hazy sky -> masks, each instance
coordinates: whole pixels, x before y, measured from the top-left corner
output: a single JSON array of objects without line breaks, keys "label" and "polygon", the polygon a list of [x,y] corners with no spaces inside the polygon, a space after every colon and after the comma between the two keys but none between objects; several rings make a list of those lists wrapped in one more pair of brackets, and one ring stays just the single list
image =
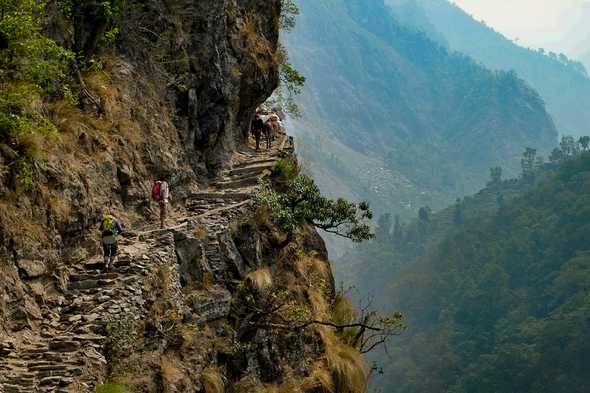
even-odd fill
[{"label": "hazy sky", "polygon": [[486,23],[510,38],[519,39],[519,43],[525,46],[540,47],[569,54],[581,53],[590,50],[590,0],[451,0],[471,14],[479,20],[483,19]]}]

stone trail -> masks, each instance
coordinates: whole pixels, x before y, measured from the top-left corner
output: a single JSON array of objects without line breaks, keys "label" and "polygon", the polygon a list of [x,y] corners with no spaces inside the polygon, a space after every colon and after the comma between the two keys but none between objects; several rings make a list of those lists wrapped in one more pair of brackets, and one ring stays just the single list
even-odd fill
[{"label": "stone trail", "polygon": [[[146,231],[120,239],[120,255],[114,268],[104,272],[101,263],[96,261],[74,267],[75,271],[71,274],[58,306],[44,311],[43,320],[39,333],[24,342],[0,342],[0,393],[72,393],[91,392],[96,384],[103,379],[106,366],[105,349],[108,321],[132,316],[136,319],[141,318],[144,302],[145,280],[154,265],[176,260],[174,233],[176,229]],[[197,222],[206,229],[206,239],[203,239],[205,259],[216,284],[223,282],[228,268],[224,259],[220,239],[227,235],[229,223],[247,210],[249,194],[257,186],[259,177],[267,175],[278,159],[294,154],[293,139],[283,134],[269,151],[236,153],[232,161],[232,168],[223,171],[210,188],[191,196],[186,204],[187,215],[174,224],[179,228]],[[211,299],[203,298],[194,308],[202,311],[203,320],[215,319],[228,312],[231,297],[226,290],[218,289],[218,294],[213,291]],[[214,304],[212,297],[221,299],[222,306]]]}]

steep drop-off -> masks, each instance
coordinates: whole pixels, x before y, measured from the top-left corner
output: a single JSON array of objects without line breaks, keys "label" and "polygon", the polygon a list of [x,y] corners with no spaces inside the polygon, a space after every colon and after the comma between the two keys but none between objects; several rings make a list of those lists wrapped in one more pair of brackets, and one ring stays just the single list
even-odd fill
[{"label": "steep drop-off", "polygon": [[587,152],[571,156],[559,163],[543,165],[531,176],[491,183],[478,194],[458,201],[454,206],[435,214],[423,214],[410,225],[395,226],[383,219],[375,242],[364,249],[351,252],[345,259],[356,264],[355,278],[361,291],[379,288],[375,293],[380,304],[389,307],[393,304],[406,312],[410,327],[409,331],[397,345],[379,359],[386,371],[374,383],[385,391],[410,393],[433,392],[473,393],[478,392],[586,392],[589,387],[585,377],[588,372],[588,230],[588,202],[590,158]]}]

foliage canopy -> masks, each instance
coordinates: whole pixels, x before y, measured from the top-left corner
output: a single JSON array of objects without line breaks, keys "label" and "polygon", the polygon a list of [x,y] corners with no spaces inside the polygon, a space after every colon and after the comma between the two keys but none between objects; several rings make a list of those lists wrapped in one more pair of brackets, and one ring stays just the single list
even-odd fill
[{"label": "foliage canopy", "polygon": [[45,117],[42,106],[42,96],[47,95],[56,95],[65,94],[68,89],[66,84],[68,63],[73,59],[73,54],[42,34],[42,19],[44,11],[44,3],[33,0],[0,0],[0,70],[0,154],[4,160],[4,165],[0,165],[0,172],[11,172],[17,187],[26,190],[32,186],[32,165],[36,165],[40,159],[39,139],[57,133],[54,125]]},{"label": "foliage canopy", "polygon": [[348,238],[356,242],[360,242],[371,239],[373,235],[369,225],[366,221],[372,219],[372,213],[367,202],[357,204],[349,202],[343,199],[331,200],[322,195],[318,187],[312,179],[305,175],[300,175],[288,183],[285,192],[279,192],[274,190],[269,183],[262,183],[259,190],[254,193],[254,200],[258,203],[266,206],[270,209],[272,221],[282,230],[291,234],[296,228],[308,223],[329,233]]},{"label": "foliage canopy", "polygon": [[[370,261],[370,269],[378,269],[370,278],[360,277],[362,287],[386,287],[382,302],[388,305],[392,298],[407,317],[412,330],[401,344],[392,351],[387,368],[383,388],[409,393],[436,392],[468,393],[485,392],[585,392],[589,388],[585,377],[590,371],[586,358],[590,348],[588,311],[590,306],[588,273],[590,265],[589,236],[590,154],[573,145],[567,137],[559,151],[563,160],[535,168],[533,183],[526,178],[496,182],[475,197],[467,198],[442,213],[433,215],[428,223],[422,222],[427,231],[398,239],[401,245],[382,243],[374,244],[372,253],[361,258]],[[490,207],[496,193],[507,196],[503,203]],[[461,225],[454,225],[453,211],[461,210]],[[532,163],[530,149],[525,156]]]}]

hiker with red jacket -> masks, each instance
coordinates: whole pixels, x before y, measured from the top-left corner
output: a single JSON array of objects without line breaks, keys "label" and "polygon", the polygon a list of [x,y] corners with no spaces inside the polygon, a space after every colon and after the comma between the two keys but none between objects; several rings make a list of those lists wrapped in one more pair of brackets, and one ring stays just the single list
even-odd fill
[{"label": "hiker with red jacket", "polygon": [[169,211],[169,197],[170,199],[169,185],[164,176],[160,176],[154,184],[152,188],[152,199],[159,200],[160,212],[160,228],[164,230]]}]

